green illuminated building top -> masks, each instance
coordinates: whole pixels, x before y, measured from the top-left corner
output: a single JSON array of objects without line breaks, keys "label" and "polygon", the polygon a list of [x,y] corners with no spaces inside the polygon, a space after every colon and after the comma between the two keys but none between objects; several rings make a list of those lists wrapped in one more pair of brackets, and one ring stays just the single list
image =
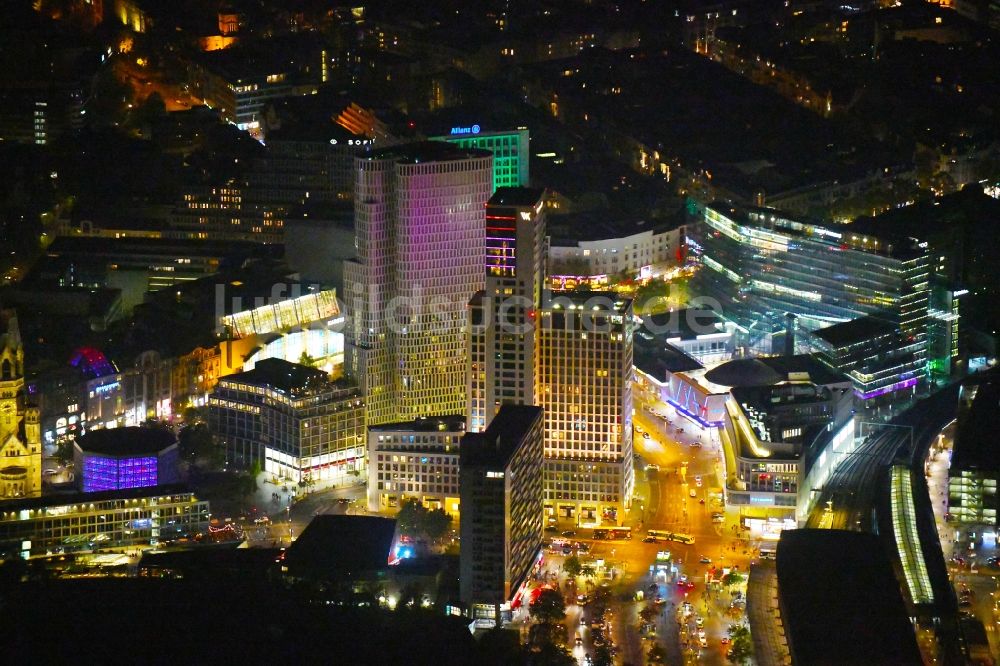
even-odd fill
[{"label": "green illuminated building top", "polygon": [[527,187],[529,183],[529,131],[525,129],[491,132],[482,131],[477,124],[470,127],[454,127],[449,135],[433,137],[430,139],[453,143],[465,148],[477,148],[491,151],[494,155],[493,188],[494,193],[499,187]]}]

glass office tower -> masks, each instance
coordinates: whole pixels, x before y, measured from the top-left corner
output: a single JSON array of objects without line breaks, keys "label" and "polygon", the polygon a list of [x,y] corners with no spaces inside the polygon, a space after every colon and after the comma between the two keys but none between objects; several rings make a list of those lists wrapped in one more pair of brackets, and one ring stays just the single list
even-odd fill
[{"label": "glass office tower", "polygon": [[926,244],[917,241],[888,243],[875,237],[850,232],[850,227],[830,228],[790,219],[773,210],[712,204],[705,206],[698,222],[689,228],[689,244],[702,265],[692,293],[717,300],[723,317],[739,326],[740,345],[758,353],[779,353],[790,313],[799,327],[809,331],[874,314],[897,325],[906,336],[926,345],[929,292],[929,265]]}]

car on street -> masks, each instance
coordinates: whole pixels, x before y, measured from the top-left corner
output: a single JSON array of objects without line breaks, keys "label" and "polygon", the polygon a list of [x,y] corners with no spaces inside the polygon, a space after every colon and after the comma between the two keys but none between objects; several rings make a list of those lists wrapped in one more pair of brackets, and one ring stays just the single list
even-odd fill
[{"label": "car on street", "polygon": [[699,561],[700,563],[705,564],[711,564],[712,560],[706,556],[702,556]]},{"label": "car on street", "polygon": [[587,623],[585,615],[581,613],[580,620],[579,624],[582,626],[586,626]]},{"label": "car on street", "polygon": [[[704,625],[704,619],[700,616],[696,618],[696,625],[699,629],[703,627]],[[699,632],[702,633],[704,632]]]},{"label": "car on street", "polygon": [[730,639],[727,637],[723,637],[720,642],[724,646],[729,644],[730,643]]},{"label": "car on street", "polygon": [[684,428],[680,427],[679,427],[674,431],[678,434],[680,434],[684,433]]},{"label": "car on street", "polygon": [[717,523],[721,523],[725,521],[725,516],[721,513],[716,512],[711,515],[712,522]]},{"label": "car on street", "polygon": [[645,467],[647,471],[657,471],[660,469],[658,465],[654,464],[649,464]]},{"label": "car on street", "polygon": [[690,442],[690,447],[695,448],[701,448],[702,446],[701,442],[692,442],[691,444]]},{"label": "car on street", "polygon": [[649,439],[650,437],[649,433],[647,432],[643,432],[642,435],[644,439]]},{"label": "car on street", "polygon": [[581,637],[577,636],[575,639],[575,645],[578,646],[582,646],[583,642]]},{"label": "car on street", "polygon": [[657,543],[657,538],[648,536],[642,539],[643,544],[644,543]]},{"label": "car on street", "polygon": [[554,526],[550,525],[545,528],[545,532],[554,533],[558,532],[558,528]]},{"label": "car on street", "polygon": [[700,636],[699,638],[699,642],[701,646],[701,647],[706,648],[708,644],[707,645],[707,640],[705,636]]},{"label": "car on street", "polygon": [[696,486],[701,487],[703,482],[701,476],[697,474],[694,478]]},{"label": "car on street", "polygon": [[576,532],[573,530],[568,530],[561,532],[561,536],[566,537],[572,537],[576,535]]},{"label": "car on street", "polygon": [[693,498],[697,497],[697,493],[695,489],[690,489],[689,494],[690,497]]}]

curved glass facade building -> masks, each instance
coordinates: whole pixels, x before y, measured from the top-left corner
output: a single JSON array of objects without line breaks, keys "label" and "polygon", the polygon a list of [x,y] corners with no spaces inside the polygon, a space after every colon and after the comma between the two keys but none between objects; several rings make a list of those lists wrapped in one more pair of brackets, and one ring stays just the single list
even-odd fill
[{"label": "curved glass facade building", "polygon": [[695,294],[717,300],[723,317],[737,325],[741,345],[762,354],[783,352],[779,340],[788,325],[788,314],[794,315],[797,327],[809,331],[873,314],[892,322],[912,340],[925,346],[929,295],[929,264],[926,244],[912,238],[910,243],[889,243],[874,237],[852,232],[849,227],[829,228],[787,218],[777,211],[759,208],[737,208],[720,204],[705,205],[700,220],[690,227],[688,244],[703,266],[695,281]]}]

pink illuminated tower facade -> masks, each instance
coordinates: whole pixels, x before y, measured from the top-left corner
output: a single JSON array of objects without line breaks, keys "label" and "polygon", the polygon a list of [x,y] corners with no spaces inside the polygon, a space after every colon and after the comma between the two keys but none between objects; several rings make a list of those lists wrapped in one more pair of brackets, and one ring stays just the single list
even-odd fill
[{"label": "pink illuminated tower facade", "polygon": [[484,288],[485,205],[492,191],[492,154],[484,150],[468,149],[441,142],[423,142],[392,147],[363,155],[356,160],[355,205],[356,259],[345,262],[344,281],[348,325],[345,336],[346,370],[357,379],[367,397],[369,426],[411,420],[421,416],[461,413],[466,409],[467,348],[466,343],[467,306],[471,296]]}]

